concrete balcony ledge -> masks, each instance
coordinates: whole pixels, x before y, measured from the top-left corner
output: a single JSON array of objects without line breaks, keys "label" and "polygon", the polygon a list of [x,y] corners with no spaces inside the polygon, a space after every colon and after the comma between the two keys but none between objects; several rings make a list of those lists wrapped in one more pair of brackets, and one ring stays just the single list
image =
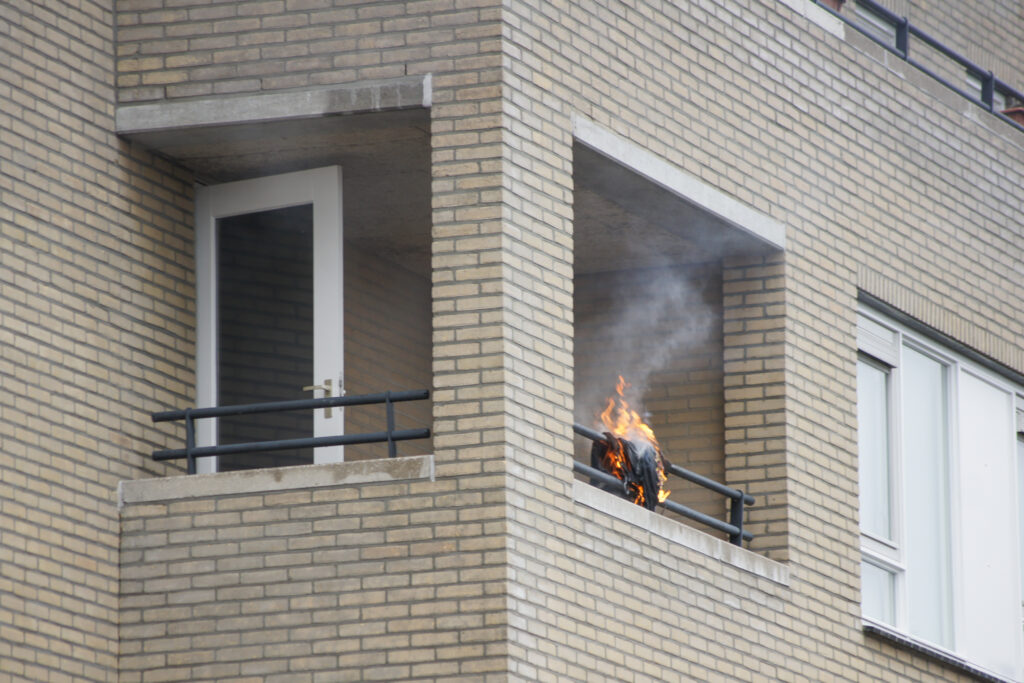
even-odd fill
[{"label": "concrete balcony ledge", "polygon": [[573,495],[575,502],[640,528],[665,539],[783,586],[790,586],[790,567],[719,539],[611,494],[580,480],[574,480]]},{"label": "concrete balcony ledge", "polygon": [[126,505],[168,500],[256,493],[407,480],[434,479],[434,455],[424,455],[389,459],[368,460],[275,468],[125,481],[120,481],[118,489],[118,504],[121,509]]}]

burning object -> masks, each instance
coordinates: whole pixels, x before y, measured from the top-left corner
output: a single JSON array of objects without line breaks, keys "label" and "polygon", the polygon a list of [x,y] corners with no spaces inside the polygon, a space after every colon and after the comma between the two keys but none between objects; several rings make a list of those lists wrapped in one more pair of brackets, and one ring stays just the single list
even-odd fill
[{"label": "burning object", "polygon": [[[593,442],[590,467],[574,460],[573,471],[589,477],[591,485],[619,494],[652,511],[658,503],[668,510],[728,535],[730,543],[741,546],[743,541],[753,539],[752,534],[743,528],[745,506],[755,504],[754,498],[740,490],[732,488],[667,461],[662,454],[652,430],[628,404],[622,395],[628,384],[620,377],[615,396],[610,398],[600,418],[606,432],[602,433],[578,424],[573,425],[573,431]],[[728,523],[709,515],[667,499],[669,492],[665,488],[666,472],[720,494],[730,500]]]},{"label": "burning object", "polygon": [[637,504],[651,510],[668,497],[669,491],[663,488],[667,480],[665,459],[652,429],[626,401],[624,393],[629,386],[620,375],[615,396],[609,397],[605,408],[600,417],[604,428],[603,439],[593,441],[591,453],[591,466],[613,475],[622,482],[624,495]]}]

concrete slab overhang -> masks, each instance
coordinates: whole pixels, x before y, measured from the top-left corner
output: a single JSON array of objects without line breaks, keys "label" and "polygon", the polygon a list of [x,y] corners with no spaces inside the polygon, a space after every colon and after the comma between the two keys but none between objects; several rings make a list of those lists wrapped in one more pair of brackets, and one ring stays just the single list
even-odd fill
[{"label": "concrete slab overhang", "polygon": [[119,106],[116,115],[117,134],[191,170],[199,184],[212,184],[338,164],[344,168],[346,238],[372,250],[410,262],[413,270],[426,270],[429,257],[430,191],[429,108],[431,104],[431,79],[430,75],[270,93],[260,93]]},{"label": "concrete slab overhang", "polygon": [[647,150],[577,115],[573,120],[574,144],[574,220],[576,228],[575,269],[579,273],[708,262],[724,257],[785,250],[785,226],[775,219],[755,210],[705,182],[686,173]]}]

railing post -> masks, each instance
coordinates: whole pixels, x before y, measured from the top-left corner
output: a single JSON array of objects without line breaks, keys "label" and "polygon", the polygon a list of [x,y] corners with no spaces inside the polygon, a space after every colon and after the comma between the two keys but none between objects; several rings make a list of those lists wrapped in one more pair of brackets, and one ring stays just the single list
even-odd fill
[{"label": "railing post", "polygon": [[731,499],[730,510],[730,524],[738,529],[735,534],[731,534],[729,539],[731,543],[738,546],[742,546],[743,532],[744,504],[744,495],[739,496]]},{"label": "railing post", "polygon": [[982,85],[981,96],[982,102],[989,111],[993,111],[994,105],[995,83],[995,75],[990,71],[982,78]]},{"label": "railing post", "polygon": [[397,455],[396,445],[393,439],[393,433],[395,425],[394,410],[393,404],[391,400],[391,392],[390,390],[385,393],[386,416],[387,424],[387,432],[388,458],[395,458]]},{"label": "railing post", "polygon": [[191,408],[185,410],[186,447],[187,473],[191,475],[196,473],[196,463],[193,453],[195,446],[195,431],[194,420],[191,414]]},{"label": "railing post", "polygon": [[909,21],[907,17],[902,17],[900,21],[896,25],[896,48],[898,52],[902,53],[904,59],[909,59],[909,47],[910,25]]}]

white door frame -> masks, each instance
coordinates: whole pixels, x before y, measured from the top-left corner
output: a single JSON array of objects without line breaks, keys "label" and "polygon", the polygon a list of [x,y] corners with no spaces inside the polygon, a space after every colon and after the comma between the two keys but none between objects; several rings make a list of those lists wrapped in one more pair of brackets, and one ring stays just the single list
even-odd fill
[{"label": "white door frame", "polygon": [[[217,220],[225,217],[308,204],[313,204],[314,255],[314,376],[309,379],[311,385],[324,385],[329,378],[335,396],[343,394],[343,304],[342,175],[339,165],[196,188],[195,204],[197,303],[197,407],[216,406],[217,396]],[[335,408],[328,419],[325,410],[314,410],[314,436],[329,436],[343,433],[343,410]],[[196,423],[196,446],[215,445],[216,420],[204,419]],[[314,448],[314,462],[333,462],[343,460],[343,447]],[[197,473],[217,472],[217,457],[197,459]]]}]

